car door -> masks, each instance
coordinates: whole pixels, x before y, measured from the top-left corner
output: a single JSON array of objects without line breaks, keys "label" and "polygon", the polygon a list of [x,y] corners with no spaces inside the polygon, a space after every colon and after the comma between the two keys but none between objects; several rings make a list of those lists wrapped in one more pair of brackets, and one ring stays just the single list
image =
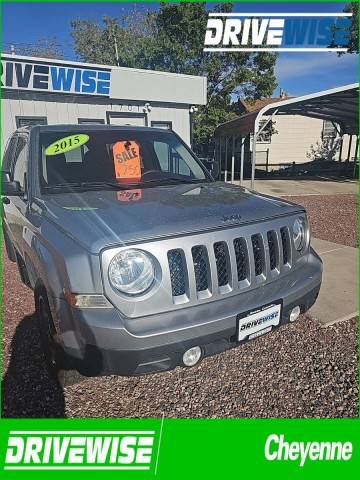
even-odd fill
[{"label": "car door", "polygon": [[[2,222],[2,229],[4,237],[6,248],[9,253],[9,247],[11,250],[11,244],[13,241],[13,236],[10,227],[12,215],[12,210],[13,206],[8,203],[9,197],[6,201],[2,202],[1,208]],[[2,163],[2,169],[3,174],[9,174],[11,170],[11,166],[13,162],[16,149],[17,139],[18,139],[17,135],[12,135],[8,141],[5,150]],[[13,250],[9,254],[9,258],[13,259]]]},{"label": "car door", "polygon": [[21,256],[23,256],[24,245],[23,232],[27,224],[26,215],[28,207],[28,189],[27,180],[28,158],[28,135],[24,134],[17,134],[12,138],[16,138],[16,145],[12,157],[6,159],[7,165],[5,167],[9,173],[11,180],[18,181],[23,192],[23,196],[12,196],[8,197],[10,201],[8,205],[5,205],[4,214],[8,228],[10,232],[10,236],[14,246]]}]

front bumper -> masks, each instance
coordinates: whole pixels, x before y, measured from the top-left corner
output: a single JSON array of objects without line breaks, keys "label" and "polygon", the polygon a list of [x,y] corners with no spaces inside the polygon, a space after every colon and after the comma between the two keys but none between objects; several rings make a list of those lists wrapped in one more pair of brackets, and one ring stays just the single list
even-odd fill
[{"label": "front bumper", "polygon": [[69,359],[69,368],[75,368],[83,375],[88,376],[111,375],[137,375],[168,370],[182,364],[183,353],[192,346],[201,345],[204,357],[216,354],[244,343],[236,341],[236,318],[238,314],[270,303],[276,300],[283,300],[282,317],[279,326],[288,323],[290,312],[294,306],[300,305],[302,314],[315,303],[320,289],[322,273],[322,262],[315,252],[311,251],[308,255],[308,260],[305,265],[278,280],[232,297],[167,313],[125,321],[117,309],[71,309],[65,301],[58,300],[58,309],[63,347]]}]

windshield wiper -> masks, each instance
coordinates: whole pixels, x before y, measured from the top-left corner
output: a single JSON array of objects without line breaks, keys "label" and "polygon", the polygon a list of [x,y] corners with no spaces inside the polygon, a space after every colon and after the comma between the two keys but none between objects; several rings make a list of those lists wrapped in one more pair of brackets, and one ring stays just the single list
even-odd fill
[{"label": "windshield wiper", "polygon": [[139,183],[139,186],[144,186],[154,184],[170,184],[168,185],[175,184],[187,184],[204,183],[205,180],[193,179],[183,179],[175,178],[169,177],[171,178],[156,179],[146,180],[142,182]]},{"label": "windshield wiper", "polygon": [[139,186],[136,184],[124,184],[113,182],[109,182],[105,181],[103,182],[70,182],[62,184],[57,184],[45,186],[44,188],[46,191],[59,190],[68,190],[73,188],[78,189],[76,188],[85,189],[97,189],[101,188],[106,187],[112,188],[120,190],[125,190]]},{"label": "windshield wiper", "polygon": [[44,191],[53,191],[58,192],[63,190],[67,191],[73,189],[84,189],[89,190],[96,189],[94,190],[105,188],[103,187],[111,188],[117,190],[127,190],[157,185],[193,184],[198,183],[202,183],[206,180],[195,180],[174,178],[170,178],[156,179],[146,180],[142,182],[134,183],[120,183],[108,181],[98,182],[72,182],[50,185],[44,187]]}]

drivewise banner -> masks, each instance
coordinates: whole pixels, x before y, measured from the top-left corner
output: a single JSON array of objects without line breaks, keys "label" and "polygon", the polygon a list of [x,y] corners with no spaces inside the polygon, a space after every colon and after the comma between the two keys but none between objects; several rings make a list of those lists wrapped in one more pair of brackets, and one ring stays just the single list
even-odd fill
[{"label": "drivewise banner", "polygon": [[359,470],[360,420],[295,420],[227,419],[186,420],[163,419],[61,420],[2,420],[0,451],[1,478],[63,478],[68,475],[72,478],[136,478],[150,479],[197,478],[267,478],[286,479],[353,478]]}]

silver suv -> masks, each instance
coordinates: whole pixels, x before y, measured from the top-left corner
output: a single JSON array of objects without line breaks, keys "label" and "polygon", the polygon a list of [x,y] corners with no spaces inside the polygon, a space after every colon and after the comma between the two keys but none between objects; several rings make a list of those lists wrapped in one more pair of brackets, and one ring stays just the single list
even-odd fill
[{"label": "silver suv", "polygon": [[313,305],[321,288],[322,262],[311,248],[309,229],[305,211],[301,206],[215,180],[191,151],[174,132],[151,128],[78,125],[57,125],[19,129],[12,135],[5,153],[2,172],[3,230],[7,254],[18,265],[22,281],[34,291],[36,310],[47,363],[51,373],[76,371],[86,376],[110,374],[135,375],[168,370],[178,366],[193,366],[203,358],[239,345],[294,320]]}]

